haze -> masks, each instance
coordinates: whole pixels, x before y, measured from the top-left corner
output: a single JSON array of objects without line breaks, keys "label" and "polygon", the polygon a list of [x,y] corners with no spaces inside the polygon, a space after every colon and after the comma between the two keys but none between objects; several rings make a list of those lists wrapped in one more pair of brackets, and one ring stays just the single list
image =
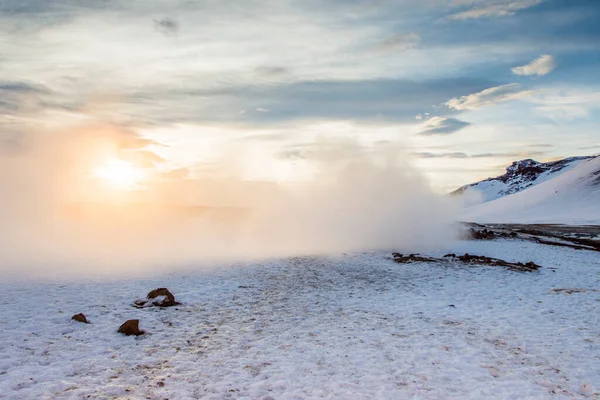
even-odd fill
[{"label": "haze", "polygon": [[85,1],[5,0],[0,6],[0,31],[4,40],[0,49],[0,141],[3,269],[11,273],[22,273],[25,264],[42,272],[82,268],[93,272],[136,269],[135,265],[183,264],[229,257],[263,257],[402,246],[416,250],[453,240],[456,205],[440,196],[464,184],[500,174],[509,162],[529,157],[544,161],[600,151],[597,129],[600,115],[599,76],[600,12],[595,1],[509,0],[298,2],[285,0],[243,1]]}]

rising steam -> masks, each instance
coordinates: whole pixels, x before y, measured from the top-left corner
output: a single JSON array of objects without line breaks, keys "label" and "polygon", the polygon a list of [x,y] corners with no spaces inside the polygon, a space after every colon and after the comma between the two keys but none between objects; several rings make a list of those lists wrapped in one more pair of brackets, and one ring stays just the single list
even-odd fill
[{"label": "rising steam", "polygon": [[[185,206],[179,202],[181,196],[164,197],[171,189],[156,184],[143,201],[128,202],[113,198],[108,199],[90,187],[87,177],[94,164],[114,151],[116,141],[112,134],[103,131],[41,136],[19,149],[0,152],[0,182],[4,191],[0,201],[0,212],[3,223],[0,229],[0,275],[5,276],[49,276],[134,273],[204,265],[210,262],[231,259],[239,260],[384,248],[419,251],[443,245],[454,237],[453,205],[432,193],[425,180],[398,149],[365,152],[356,146],[336,146],[335,141],[316,146],[313,157],[317,172],[311,181],[287,185],[268,185],[256,191],[240,179],[186,180],[186,189],[195,184],[197,190],[183,190],[187,193],[200,193],[193,208],[194,199],[187,196]],[[230,160],[224,155],[222,163],[225,167]]]}]

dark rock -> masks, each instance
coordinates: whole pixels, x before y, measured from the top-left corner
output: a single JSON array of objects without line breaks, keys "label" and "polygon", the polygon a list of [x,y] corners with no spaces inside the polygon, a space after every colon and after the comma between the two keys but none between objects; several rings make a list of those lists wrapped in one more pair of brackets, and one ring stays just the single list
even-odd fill
[{"label": "dark rock", "polygon": [[135,319],[136,320],[129,320],[127,321],[119,327],[118,332],[128,336],[135,335],[133,336],[138,336],[144,334],[144,331],[140,330],[139,327],[139,320]]},{"label": "dark rock", "polygon": [[147,298],[142,300],[138,300],[134,302],[134,306],[139,308],[155,306],[158,307],[168,307],[175,306],[181,304],[176,301],[174,296],[168,289],[164,288],[158,288],[148,293]]},{"label": "dark rock", "polygon": [[439,263],[447,265],[449,261],[459,262],[468,265],[485,265],[503,267],[513,271],[527,272],[531,272],[539,270],[541,266],[531,261],[526,263],[518,262],[510,262],[500,259],[483,256],[473,255],[466,253],[464,255],[448,254],[444,255],[443,258],[428,257],[417,254],[413,254],[406,256],[399,253],[393,253],[393,260],[397,263],[405,264],[415,262],[422,262]]},{"label": "dark rock", "polygon": [[179,304],[175,300],[174,296],[168,289],[164,288],[158,288],[148,293],[147,298],[150,299],[154,299],[160,296],[165,296],[164,300],[157,305],[161,307],[166,307],[173,306]]},{"label": "dark rock", "polygon": [[483,256],[473,255],[467,253],[463,255],[455,258],[455,259],[463,263],[468,264],[499,266],[505,267],[513,271],[530,272],[536,271],[543,267],[540,266],[531,261],[526,263],[516,262],[518,263],[509,262],[500,259]]},{"label": "dark rock", "polygon": [[488,230],[489,229],[477,230],[471,227],[470,232],[470,238],[473,240],[492,240],[496,238],[496,234],[492,231]]},{"label": "dark rock", "polygon": [[89,322],[86,317],[83,313],[78,313],[80,314],[73,315],[71,319],[75,321],[87,324],[89,324]]},{"label": "dark rock", "polygon": [[551,290],[551,293],[565,293],[569,295],[577,293],[596,292],[600,292],[600,290],[593,289],[575,288],[556,288]]},{"label": "dark rock", "polygon": [[394,262],[402,264],[410,263],[415,262],[428,262],[437,261],[434,259],[429,257],[425,257],[421,256],[418,254],[411,254],[407,256],[403,256],[405,255],[398,253],[394,253],[392,254]]}]

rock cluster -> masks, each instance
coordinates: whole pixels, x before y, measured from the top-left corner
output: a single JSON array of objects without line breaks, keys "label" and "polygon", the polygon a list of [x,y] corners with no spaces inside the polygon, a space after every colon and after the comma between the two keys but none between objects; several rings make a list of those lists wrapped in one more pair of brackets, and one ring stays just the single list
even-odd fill
[{"label": "rock cluster", "polygon": [[398,263],[402,264],[416,262],[433,262],[438,261],[437,259],[429,257],[425,257],[418,254],[402,255],[404,254],[398,253],[393,253],[392,255],[395,262]]},{"label": "rock cluster", "polygon": [[526,263],[516,262],[509,262],[504,260],[482,256],[466,254],[457,256],[456,254],[447,254],[442,258],[429,257],[416,254],[405,255],[398,253],[392,253],[393,259],[396,263],[403,264],[419,262],[447,263],[449,260],[469,265],[486,265],[504,267],[510,270],[522,272],[531,272],[539,270],[542,267],[531,261]]},{"label": "rock cluster", "polygon": [[463,263],[471,265],[485,265],[506,267],[510,270],[525,272],[531,272],[539,270],[542,267],[531,261],[526,263],[516,262],[510,262],[500,259],[483,256],[473,255],[467,253],[461,256],[457,256],[454,254],[448,254],[443,257],[446,258],[450,258]]},{"label": "rock cluster", "polygon": [[499,238],[515,238],[519,235],[515,232],[496,232],[485,228],[481,230],[475,229],[476,228],[471,228],[468,235],[467,239],[474,240],[493,240]]},{"label": "rock cluster", "polygon": [[[159,288],[149,292],[146,297],[147,298],[135,301],[133,305],[138,308],[151,307],[169,307],[179,305],[174,296],[167,288]],[[118,328],[118,332],[128,336],[139,336],[144,334],[145,332],[139,328],[139,319],[133,319],[125,322]],[[82,323],[89,324],[89,322],[83,312],[72,316],[72,320]]]}]

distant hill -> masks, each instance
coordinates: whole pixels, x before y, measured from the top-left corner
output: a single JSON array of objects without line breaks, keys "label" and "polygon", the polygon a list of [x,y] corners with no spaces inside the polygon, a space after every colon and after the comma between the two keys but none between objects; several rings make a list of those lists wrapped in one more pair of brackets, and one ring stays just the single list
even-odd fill
[{"label": "distant hill", "polygon": [[513,163],[508,169],[505,175],[462,187],[455,194],[477,191],[481,192],[484,202],[464,209],[463,220],[476,222],[523,223],[600,224],[600,155],[589,157],[575,157],[549,163],[539,163],[533,160],[524,160]]},{"label": "distant hill", "polygon": [[545,163],[541,163],[531,159],[525,159],[520,161],[516,161],[506,168],[506,173],[498,177],[492,178],[466,185],[451,193],[451,195],[458,195],[469,194],[469,192],[476,192],[480,197],[480,202],[487,202],[522,191],[528,188],[554,178],[576,167],[589,160],[594,158],[594,156],[586,156],[582,157],[572,157],[557,161]]}]

